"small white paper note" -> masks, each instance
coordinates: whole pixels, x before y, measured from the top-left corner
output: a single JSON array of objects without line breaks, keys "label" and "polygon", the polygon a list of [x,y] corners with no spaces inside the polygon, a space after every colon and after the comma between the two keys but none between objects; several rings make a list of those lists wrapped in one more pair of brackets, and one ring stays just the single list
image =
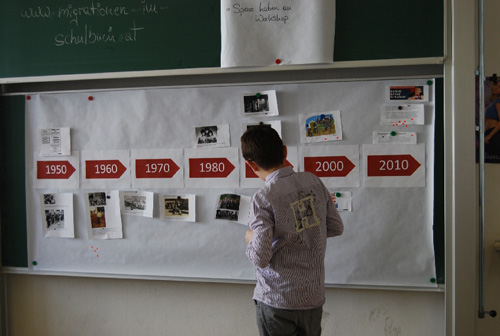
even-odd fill
[{"label": "small white paper note", "polygon": [[38,134],[40,149],[40,156],[62,156],[71,154],[71,149],[70,128],[56,128],[38,129]]},{"label": "small white paper note", "polygon": [[421,104],[417,105],[404,104],[400,105],[383,105],[381,108],[381,123],[394,126],[419,125],[424,125],[425,121],[424,114],[424,105]]},{"label": "small white paper note", "polygon": [[373,144],[417,144],[417,133],[413,132],[398,132],[394,131],[388,132],[377,132],[373,131]]},{"label": "small white paper note", "polygon": [[120,191],[120,197],[121,213],[126,214],[137,215],[152,218],[154,209],[154,193],[145,191]]}]

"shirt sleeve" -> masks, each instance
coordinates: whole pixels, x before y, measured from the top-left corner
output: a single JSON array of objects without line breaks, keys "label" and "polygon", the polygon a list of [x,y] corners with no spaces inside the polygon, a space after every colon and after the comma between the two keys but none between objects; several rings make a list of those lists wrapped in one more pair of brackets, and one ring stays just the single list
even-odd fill
[{"label": "shirt sleeve", "polygon": [[270,204],[257,197],[253,197],[250,214],[249,226],[253,233],[253,236],[248,245],[247,244],[246,254],[249,259],[256,267],[263,268],[267,267],[273,255],[272,248],[272,244],[274,225],[274,213]]}]

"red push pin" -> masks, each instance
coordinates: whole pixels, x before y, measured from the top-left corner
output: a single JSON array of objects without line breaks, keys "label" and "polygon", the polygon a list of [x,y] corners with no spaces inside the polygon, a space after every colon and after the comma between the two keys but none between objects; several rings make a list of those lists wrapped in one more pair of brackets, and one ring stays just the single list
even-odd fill
[{"label": "red push pin", "polygon": [[282,61],[280,59],[276,59],[275,62],[277,65],[281,64]]},{"label": "red push pin", "polygon": [[91,101],[95,98],[93,96],[89,96],[88,99],[90,101]]},{"label": "red push pin", "polygon": [[27,95],[29,96],[26,96],[26,100],[31,100],[31,96]]}]

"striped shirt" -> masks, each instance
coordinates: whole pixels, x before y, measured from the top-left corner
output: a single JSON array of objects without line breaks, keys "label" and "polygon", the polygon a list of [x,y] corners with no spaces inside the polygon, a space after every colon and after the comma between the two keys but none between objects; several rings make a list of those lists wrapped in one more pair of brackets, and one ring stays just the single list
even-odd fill
[{"label": "striped shirt", "polygon": [[319,178],[310,173],[295,173],[291,167],[284,167],[267,176],[265,186],[253,196],[250,212],[249,225],[254,234],[247,247],[246,255],[256,267],[257,284],[254,293],[254,299],[276,308],[285,309],[313,309],[322,306],[325,300],[324,277],[325,279],[324,261],[327,237],[333,237],[343,234],[343,223],[332,201],[328,191]]}]

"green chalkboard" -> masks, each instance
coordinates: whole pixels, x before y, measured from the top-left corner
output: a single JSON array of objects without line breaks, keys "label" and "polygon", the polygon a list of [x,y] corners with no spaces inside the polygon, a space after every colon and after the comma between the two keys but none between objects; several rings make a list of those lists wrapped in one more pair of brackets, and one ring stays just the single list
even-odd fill
[{"label": "green chalkboard", "polygon": [[0,217],[2,266],[26,267],[28,258],[27,245],[26,206],[25,177],[25,132],[24,113],[25,105],[23,96],[5,97],[0,97],[0,114],[2,118],[0,125],[0,170]]},{"label": "green chalkboard", "polygon": [[[127,71],[211,68],[220,67],[220,0],[76,0],[69,2],[61,0],[23,0],[19,1],[0,1],[0,78],[72,74],[82,74]],[[425,0],[418,3],[402,1],[337,0],[334,61],[370,60],[408,58],[443,57],[444,1]]]}]

